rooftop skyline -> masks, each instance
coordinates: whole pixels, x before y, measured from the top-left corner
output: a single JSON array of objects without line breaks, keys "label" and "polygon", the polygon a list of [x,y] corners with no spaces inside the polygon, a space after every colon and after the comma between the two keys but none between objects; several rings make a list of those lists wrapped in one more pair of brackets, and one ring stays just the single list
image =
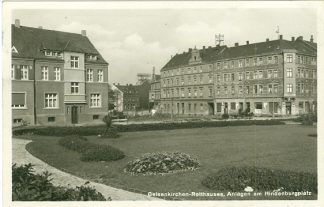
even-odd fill
[{"label": "rooftop skyline", "polygon": [[199,50],[204,46],[215,46],[215,34],[224,34],[225,45],[232,48],[236,42],[243,46],[248,41],[252,44],[256,42],[264,42],[267,37],[271,40],[278,39],[277,26],[279,26],[280,33],[284,39],[289,40],[293,37],[304,36],[304,40],[309,40],[311,35],[314,35],[314,41],[317,41],[316,26],[316,12],[312,9],[299,8],[289,9],[236,9],[185,9],[181,10],[167,9],[132,10],[81,10],[34,10],[14,10],[12,18],[12,24],[15,19],[20,19],[22,26],[36,27],[41,26],[45,29],[79,33],[83,30],[87,30],[87,36],[109,64],[109,83],[131,83],[135,84],[137,80],[136,73],[151,73],[154,65],[157,75],[160,70],[170,59],[172,55],[186,51],[196,46]]}]

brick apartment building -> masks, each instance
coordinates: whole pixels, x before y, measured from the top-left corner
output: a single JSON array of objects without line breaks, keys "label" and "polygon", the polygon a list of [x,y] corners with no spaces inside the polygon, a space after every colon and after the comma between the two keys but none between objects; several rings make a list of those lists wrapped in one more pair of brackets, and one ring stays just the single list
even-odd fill
[{"label": "brick apartment building", "polygon": [[238,114],[239,110],[246,110],[258,115],[294,115],[306,113],[316,110],[317,84],[317,45],[313,40],[313,36],[309,41],[305,41],[302,36],[285,41],[281,34],[278,39],[271,41],[268,39],[264,42],[250,44],[248,40],[245,45],[240,46],[237,42],[234,47],[220,46],[204,48],[199,50],[195,48],[181,54],[176,54],[161,70],[161,105],[163,113],[199,115],[230,114]]},{"label": "brick apartment building", "polygon": [[12,66],[11,70],[12,86],[12,118],[14,124],[20,124],[25,121],[30,124],[45,125],[51,124],[60,125],[65,125],[89,122],[96,119],[101,119],[108,111],[108,64],[103,58],[88,38],[84,30],[79,34],[71,33],[21,26],[19,20],[16,20],[14,25],[12,25]]},{"label": "brick apartment building", "polygon": [[152,77],[151,86],[149,93],[149,98],[150,110],[153,109],[160,111],[160,107],[161,107],[160,103],[161,99],[161,86],[160,79],[161,79],[160,75],[157,75],[153,73]]}]

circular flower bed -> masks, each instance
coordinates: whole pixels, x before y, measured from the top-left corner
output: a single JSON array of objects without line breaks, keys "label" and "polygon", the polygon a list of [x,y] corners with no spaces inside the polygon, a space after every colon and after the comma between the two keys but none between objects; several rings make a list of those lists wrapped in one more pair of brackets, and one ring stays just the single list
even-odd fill
[{"label": "circular flower bed", "polygon": [[124,171],[133,174],[138,174],[151,175],[173,173],[181,171],[196,170],[200,165],[197,159],[191,157],[187,154],[179,152],[160,152],[156,153],[150,153],[142,155],[141,157],[135,160],[128,163]]}]

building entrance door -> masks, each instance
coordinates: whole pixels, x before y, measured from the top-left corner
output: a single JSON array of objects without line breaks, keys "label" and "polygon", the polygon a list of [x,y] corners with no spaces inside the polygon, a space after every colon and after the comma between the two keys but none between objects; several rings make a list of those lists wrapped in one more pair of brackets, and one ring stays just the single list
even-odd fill
[{"label": "building entrance door", "polygon": [[78,122],[78,107],[76,106],[72,106],[71,109],[71,120],[72,124],[77,124]]},{"label": "building entrance door", "polygon": [[214,103],[208,103],[209,109],[209,115],[214,115]]},{"label": "building entrance door", "polygon": [[291,102],[286,102],[286,113],[287,115],[291,115]]}]

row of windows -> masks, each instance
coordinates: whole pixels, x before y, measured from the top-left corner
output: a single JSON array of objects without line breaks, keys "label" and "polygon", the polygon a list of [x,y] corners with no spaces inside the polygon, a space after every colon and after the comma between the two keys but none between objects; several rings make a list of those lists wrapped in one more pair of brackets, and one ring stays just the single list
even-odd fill
[{"label": "row of windows", "polygon": [[[59,102],[58,93],[45,93],[44,98],[44,108],[54,109],[59,108]],[[12,93],[12,108],[27,108],[27,104],[26,101],[27,97],[27,93]],[[90,107],[95,108],[97,107],[101,107],[101,94],[90,94]]]},{"label": "row of windows", "polygon": [[312,93],[310,94],[315,94],[317,90],[316,85],[309,84],[299,83],[297,85],[297,93],[302,94],[308,94]]},{"label": "row of windows", "polygon": [[[163,82],[163,87],[176,85],[180,85],[181,82],[181,85],[185,85],[185,77],[180,77],[182,78],[168,79],[164,79]],[[203,84],[207,82],[205,81],[204,80],[204,75],[202,74],[198,75],[200,76],[195,75],[191,76],[187,76],[187,84],[189,84],[189,85],[193,83],[194,84]],[[212,83],[212,75],[210,72],[208,75],[208,83]]]},{"label": "row of windows", "polygon": [[[278,64],[278,56],[261,56],[259,57],[251,57],[243,59],[231,60],[219,62],[215,63],[214,65],[210,64],[208,66],[208,72],[210,72],[213,68],[218,69],[240,68],[252,66],[255,66],[271,64]],[[194,67],[192,68],[190,67],[186,68],[185,72],[185,68],[166,71],[162,73],[162,77],[166,77],[170,76],[187,74],[196,73],[200,72],[199,73],[203,72],[203,70],[202,66],[198,67]],[[298,55],[295,63],[316,65],[316,57],[303,56],[299,55]],[[289,63],[293,63],[294,61],[293,54],[287,54],[285,58],[285,62]]]},{"label": "row of windows", "polygon": [[[169,90],[163,90],[162,95],[163,98],[178,97],[183,97],[181,98],[188,97],[202,97],[204,96],[204,92],[203,87],[198,88],[193,88],[193,90],[190,88],[182,88],[180,89],[178,88],[174,90],[173,89]],[[208,89],[208,96],[211,97],[212,97],[213,93],[213,91],[211,87],[209,88]]]},{"label": "row of windows", "polygon": [[[19,68],[20,70],[20,79],[23,80],[29,80],[29,69],[32,69],[32,67],[27,65],[15,65],[13,64],[11,68],[11,77],[12,79],[16,79],[17,75],[16,72],[16,68]],[[49,67],[47,66],[41,66],[41,80],[49,80]],[[54,80],[56,81],[60,81],[61,79],[61,68],[59,67],[54,67],[53,74],[54,72]],[[86,80],[89,82],[93,82],[94,78],[93,69],[87,69],[87,75]],[[97,78],[98,82],[103,82],[103,70],[101,69],[99,69],[97,74]]]}]

